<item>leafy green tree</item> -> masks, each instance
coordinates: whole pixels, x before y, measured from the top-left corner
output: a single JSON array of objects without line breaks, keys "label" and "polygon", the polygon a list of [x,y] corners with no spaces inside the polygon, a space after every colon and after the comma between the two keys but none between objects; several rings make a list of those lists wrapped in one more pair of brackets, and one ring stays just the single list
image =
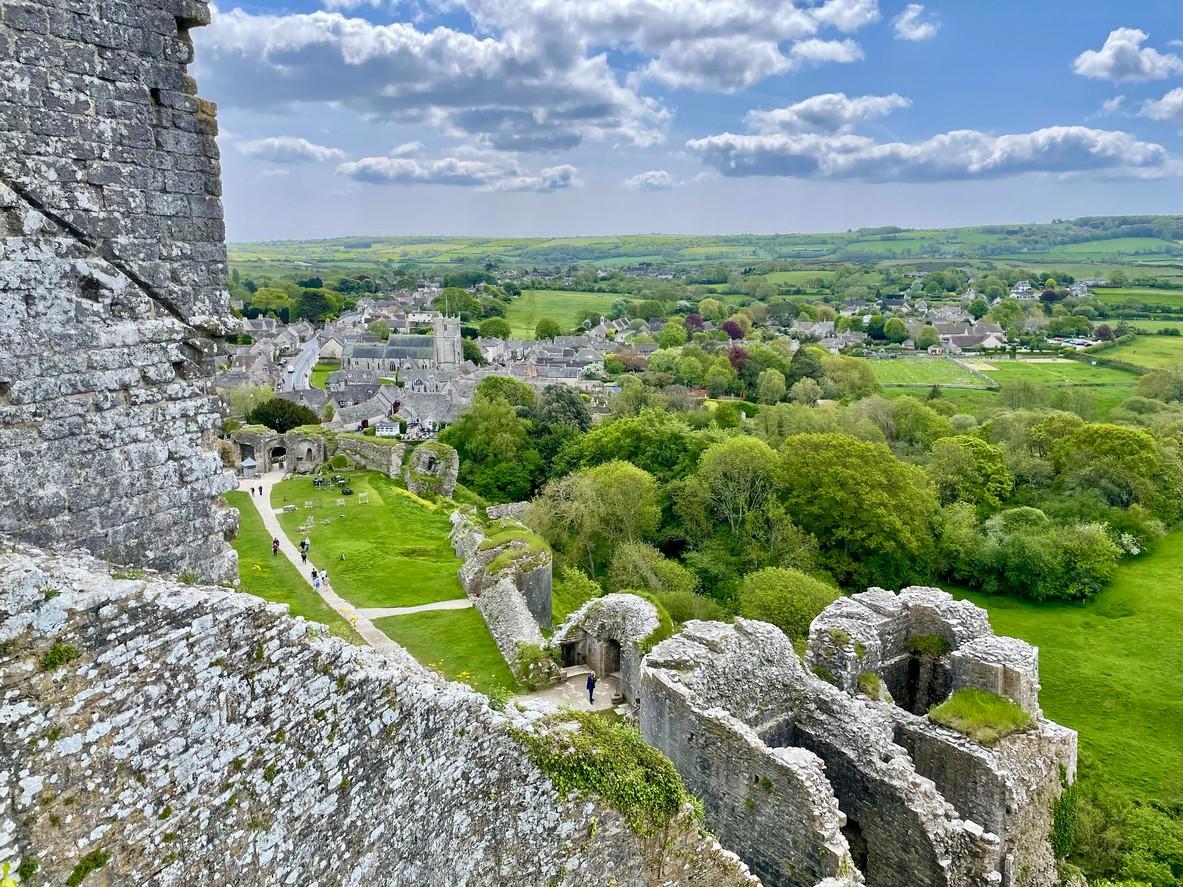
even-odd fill
[{"label": "leafy green tree", "polygon": [[933,326],[926,325],[918,334],[915,340],[915,345],[917,349],[926,350],[940,345],[940,336],[938,330]]},{"label": "leafy green tree", "polygon": [[498,375],[489,375],[482,379],[477,385],[474,391],[474,400],[502,401],[511,405],[521,414],[534,410],[538,404],[534,388],[528,384],[510,376]]},{"label": "leafy green tree", "polygon": [[260,402],[245,416],[249,423],[265,426],[281,434],[302,425],[320,425],[321,419],[315,412],[302,404],[280,398],[274,398]]},{"label": "leafy green tree", "polygon": [[687,340],[687,333],[684,325],[678,320],[671,319],[664,325],[658,337],[658,342],[662,348],[674,348],[685,344]]},{"label": "leafy green tree", "polygon": [[709,394],[713,397],[720,397],[736,387],[737,375],[729,365],[714,364],[708,369],[705,380],[705,384]]},{"label": "leafy green tree", "polygon": [[1174,367],[1153,369],[1140,377],[1137,384],[1137,395],[1144,397],[1166,402],[1170,402],[1183,400],[1183,367]]},{"label": "leafy green tree", "polygon": [[229,396],[230,405],[234,415],[244,417],[248,415],[259,405],[274,398],[276,393],[271,386],[259,386],[244,382],[231,389]]},{"label": "leafy green tree", "polygon": [[804,378],[794,383],[789,393],[789,398],[793,403],[810,406],[816,404],[823,394],[822,388],[817,382],[810,378]]},{"label": "leafy green tree", "polygon": [[927,466],[928,471],[936,486],[940,500],[944,505],[959,501],[975,504],[984,512],[993,511],[1001,507],[1003,497],[1010,494],[1014,481],[1006,466],[1004,454],[1000,449],[976,437],[961,435],[943,438],[934,443]]},{"label": "leafy green tree", "polygon": [[820,383],[824,378],[825,374],[821,359],[824,350],[806,345],[802,345],[794,354],[791,361],[786,381],[791,385],[804,378],[811,378]]},{"label": "leafy green tree", "polygon": [[323,289],[306,289],[300,291],[295,300],[294,308],[296,316],[306,320],[315,321],[322,320],[335,311],[335,307]]},{"label": "leafy green tree", "polygon": [[535,335],[537,339],[543,339],[552,340],[562,334],[562,329],[558,322],[548,317],[544,317],[538,321],[535,330]]},{"label": "leafy green tree", "polygon": [[908,332],[904,321],[898,317],[890,317],[885,321],[884,328],[884,336],[889,342],[896,343],[903,343],[908,337]]},{"label": "leafy green tree", "polygon": [[481,322],[479,326],[479,332],[480,336],[490,338],[496,338],[504,340],[511,338],[512,331],[508,321],[501,317],[491,317]]},{"label": "leafy green tree", "polygon": [[692,593],[697,590],[698,580],[695,575],[680,564],[665,557],[655,548],[642,542],[629,542],[618,547],[612,557],[608,572],[608,587],[614,591],[638,590],[648,592],[671,593]]},{"label": "leafy green tree", "polygon": [[591,427],[592,419],[590,411],[580,391],[567,385],[555,384],[546,386],[538,400],[536,414],[538,423],[543,426],[571,425],[583,433]]},{"label": "leafy green tree", "polygon": [[[532,440],[532,423],[521,417],[509,401],[498,398],[476,397],[468,410],[442,432],[439,439],[455,448],[460,456],[460,481],[486,498],[497,502],[518,501],[528,498],[542,472],[542,460]],[[485,381],[498,377],[487,377]]]},{"label": "leafy green tree", "polygon": [[467,338],[462,338],[461,343],[462,359],[470,361],[477,366],[481,366],[486,365],[487,361],[485,360],[477,343],[471,339]]},{"label": "leafy green tree", "polygon": [[458,316],[466,322],[471,322],[481,317],[483,313],[483,306],[481,301],[476,295],[458,287],[446,287],[431,302],[433,309],[448,316]]},{"label": "leafy green tree", "polygon": [[764,441],[748,436],[736,436],[712,445],[701,456],[698,473],[710,491],[713,510],[721,518],[727,521],[734,533],[743,526],[749,512],[762,508],[775,494],[779,461],[776,453]]},{"label": "leafy green tree", "polygon": [[646,409],[635,415],[598,424],[563,450],[558,459],[557,469],[560,473],[620,459],[625,460],[650,473],[663,482],[687,475],[695,469],[700,454],[707,446],[706,440],[676,415],[662,409]]},{"label": "leafy green tree", "polygon": [[[971,316],[976,320],[980,319],[988,313],[989,309],[989,305],[985,298],[978,296],[970,304],[968,310]],[[998,291],[1001,295],[1001,286]]]},{"label": "leafy green tree", "polygon": [[590,574],[595,576],[597,563],[609,562],[617,547],[626,543],[643,541],[655,534],[661,515],[657,483],[651,475],[628,462],[612,461],[573,473],[547,483],[527,511],[527,522],[556,548],[572,558],[586,558]]},{"label": "leafy green tree", "polygon": [[367,325],[367,330],[372,334],[380,339],[384,340],[388,339],[391,334],[391,328],[389,323],[384,320],[376,320]]},{"label": "leafy green tree", "polygon": [[760,373],[757,383],[757,398],[761,403],[774,404],[783,400],[786,393],[786,383],[785,376],[777,369],[769,368]]},{"label": "leafy green tree", "polygon": [[770,623],[778,627],[793,641],[801,642],[808,638],[810,622],[827,606],[841,596],[840,590],[798,570],[770,567],[746,575],[739,586],[738,597],[738,613],[744,617]]},{"label": "leafy green tree", "polygon": [[845,585],[856,587],[878,584],[895,588],[929,576],[937,502],[923,469],[899,461],[885,445],[866,442],[842,433],[802,434],[789,440],[782,451],[786,509],[800,527],[823,542],[822,563]]}]

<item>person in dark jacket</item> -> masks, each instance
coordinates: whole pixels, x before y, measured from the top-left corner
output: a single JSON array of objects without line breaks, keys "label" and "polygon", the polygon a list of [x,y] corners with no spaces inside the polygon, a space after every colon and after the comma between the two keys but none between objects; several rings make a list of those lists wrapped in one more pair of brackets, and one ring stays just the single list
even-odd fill
[{"label": "person in dark jacket", "polygon": [[589,696],[589,703],[594,705],[594,693],[597,681],[596,675],[593,672],[587,676],[586,686]]}]

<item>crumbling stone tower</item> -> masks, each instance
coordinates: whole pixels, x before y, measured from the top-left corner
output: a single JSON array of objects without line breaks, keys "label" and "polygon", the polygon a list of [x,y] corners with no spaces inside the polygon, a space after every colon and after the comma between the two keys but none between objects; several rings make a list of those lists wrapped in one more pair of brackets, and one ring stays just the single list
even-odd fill
[{"label": "crumbling stone tower", "polygon": [[208,580],[231,578],[236,558],[224,541],[236,526],[236,512],[218,510],[215,497],[233,483],[223,471],[213,443],[220,407],[208,389],[213,342],[229,319],[215,108],[199,98],[185,67],[193,55],[188,29],[209,21],[209,7],[200,0],[48,0],[0,0],[0,532],[40,545],[83,548],[112,561],[168,569],[189,568]]}]

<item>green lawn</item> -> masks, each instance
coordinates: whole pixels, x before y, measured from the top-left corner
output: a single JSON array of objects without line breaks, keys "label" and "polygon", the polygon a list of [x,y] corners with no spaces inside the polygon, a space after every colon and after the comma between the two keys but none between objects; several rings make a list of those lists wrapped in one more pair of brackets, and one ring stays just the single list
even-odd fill
[{"label": "green lawn", "polygon": [[[414,499],[383,474],[370,471],[344,472],[355,495],[339,497],[335,490],[316,490],[310,477],[290,478],[273,487],[272,504],[276,509],[291,503],[297,510],[278,516],[288,537],[297,543],[301,536],[299,528],[307,516],[314,515],[317,523],[310,534],[312,564],[328,570],[334,590],[359,608],[407,606],[465,597],[456,574],[461,564],[448,543],[450,527],[448,507],[432,510]],[[369,504],[360,504],[359,495],[368,492]],[[304,510],[307,499],[315,503],[314,510]]]},{"label": "green lawn", "polygon": [[1183,289],[1123,288],[1113,288],[1106,287],[1093,290],[1093,295],[1102,303],[1114,305],[1119,305],[1131,301],[1148,304],[1167,305],[1183,308]]},{"label": "green lawn", "polygon": [[522,691],[502,657],[479,612],[472,608],[461,610],[431,611],[375,620],[375,625],[388,636],[408,650],[419,662],[438,671],[449,679],[463,682],[484,693],[499,691],[517,693]]},{"label": "green lawn", "polygon": [[1115,325],[1119,322],[1134,328],[1155,333],[1164,328],[1174,328],[1183,331],[1183,318],[1165,318],[1163,319],[1124,319],[1120,321],[1112,321],[1110,325]]},{"label": "green lawn", "polygon": [[1044,603],[949,589],[987,609],[996,632],[1021,637],[1040,648],[1041,704],[1047,716],[1079,731],[1082,754],[1095,773],[1135,796],[1177,802],[1183,797],[1183,693],[1183,622],[1180,618],[1180,578],[1183,574],[1183,530],[1177,530],[1164,539],[1154,553],[1123,563],[1111,585],[1088,604]]},{"label": "green lawn", "polygon": [[578,313],[585,310],[607,313],[612,303],[621,298],[619,294],[572,291],[524,290],[519,297],[511,302],[506,317],[516,338],[533,338],[536,325],[545,316],[558,322],[565,331],[576,326]]},{"label": "green lawn", "polygon": [[340,364],[339,360],[321,359],[314,367],[310,376],[310,386],[324,390],[327,379],[330,374],[340,369]]},{"label": "green lawn", "polygon": [[876,360],[868,361],[877,380],[884,386],[906,386],[913,385],[930,386],[934,384],[979,388],[989,388],[989,383],[949,359],[941,357],[914,357],[907,358]]},{"label": "green lawn", "polygon": [[356,631],[305,582],[286,558],[273,556],[271,552],[271,538],[255,508],[251,505],[249,494],[234,491],[224,494],[230,505],[238,509],[241,516],[239,532],[232,544],[239,556],[240,590],[273,602],[288,604],[292,615],[327,625],[332,633],[358,644],[364,643]]},{"label": "green lawn", "polygon": [[1052,386],[1077,386],[1124,385],[1137,382],[1136,374],[1122,370],[1091,365],[1083,362],[1068,359],[1012,360],[1005,358],[993,358],[975,362],[983,364],[982,368],[985,373],[1000,383],[1022,379],[1038,384]]},{"label": "green lawn", "polygon": [[[975,416],[981,419],[991,412],[1001,408],[998,390],[980,390],[942,387],[941,392],[944,399],[953,404],[958,412]],[[1106,421],[1111,411],[1136,392],[1136,382],[1121,384],[1109,384],[1088,389],[1093,398],[1095,408],[1092,418],[1098,421]],[[885,397],[911,396],[923,400],[926,393],[923,388],[887,387],[882,392]],[[1046,391],[1050,399],[1054,393],[1050,385]]]},{"label": "green lawn", "polygon": [[1099,352],[1098,356],[1121,360],[1139,366],[1154,368],[1169,366],[1183,363],[1183,337],[1150,335],[1137,337],[1136,341]]}]

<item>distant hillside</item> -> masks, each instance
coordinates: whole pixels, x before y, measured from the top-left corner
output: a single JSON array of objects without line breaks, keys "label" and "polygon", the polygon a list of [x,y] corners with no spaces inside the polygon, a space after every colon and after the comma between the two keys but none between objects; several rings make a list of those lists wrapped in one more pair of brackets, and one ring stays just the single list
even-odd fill
[{"label": "distant hillside", "polygon": [[1183,215],[1164,216],[1099,216],[1040,223],[926,230],[885,227],[824,234],[684,236],[643,235],[571,238],[356,237],[303,241],[273,241],[230,244],[230,257],[235,266],[258,273],[285,273],[304,268],[344,273],[409,264],[424,266],[548,266],[570,264],[595,264],[612,267],[649,263],[668,265],[736,264],[800,260],[840,262],[922,259],[1004,259],[1085,263],[1096,262],[1157,264],[1183,262]]}]

